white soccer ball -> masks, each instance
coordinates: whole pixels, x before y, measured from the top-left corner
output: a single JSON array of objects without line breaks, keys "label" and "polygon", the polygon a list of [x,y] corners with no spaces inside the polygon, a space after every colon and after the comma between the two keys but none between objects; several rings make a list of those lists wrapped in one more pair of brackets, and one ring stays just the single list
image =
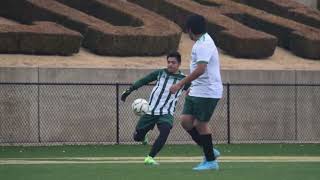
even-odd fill
[{"label": "white soccer ball", "polygon": [[140,98],[135,100],[134,101],[132,104],[132,109],[135,114],[139,116],[141,116],[147,113],[149,109],[149,105],[147,101],[144,99]]}]

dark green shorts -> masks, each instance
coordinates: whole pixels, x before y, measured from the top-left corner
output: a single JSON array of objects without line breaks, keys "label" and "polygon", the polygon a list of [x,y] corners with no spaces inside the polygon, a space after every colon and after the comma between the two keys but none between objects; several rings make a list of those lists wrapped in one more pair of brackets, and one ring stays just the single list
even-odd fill
[{"label": "dark green shorts", "polygon": [[156,123],[157,124],[167,123],[172,129],[174,117],[173,116],[169,114],[163,115],[150,115],[146,114],[142,116],[141,117],[138,122],[136,128],[136,130],[143,129],[153,129]]},{"label": "dark green shorts", "polygon": [[212,115],[216,107],[219,100],[220,99],[212,98],[206,98],[198,97],[188,96],[185,98],[185,102],[182,114],[186,115],[190,115],[194,116],[197,120],[204,122],[209,122]]}]

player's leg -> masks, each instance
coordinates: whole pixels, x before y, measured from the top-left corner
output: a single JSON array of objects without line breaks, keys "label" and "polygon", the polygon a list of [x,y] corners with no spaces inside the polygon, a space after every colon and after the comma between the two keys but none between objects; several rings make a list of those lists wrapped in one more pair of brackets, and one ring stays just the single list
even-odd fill
[{"label": "player's leg", "polygon": [[212,136],[209,127],[209,122],[219,99],[205,98],[196,98],[195,101],[196,106],[195,107],[195,112],[197,112],[193,115],[196,117],[195,124],[196,129],[199,133],[200,143],[202,146],[205,157],[205,161],[201,163],[196,167],[193,169],[195,170],[218,169],[219,168],[218,164],[216,160],[218,154],[215,155],[215,150],[213,150]]},{"label": "player's leg", "polygon": [[[152,164],[156,163],[153,159],[161,150],[165,144],[170,133],[173,123],[173,116],[168,114],[169,115],[163,115],[159,116],[159,118],[157,122],[157,126],[159,131],[159,134],[153,145],[147,158],[152,159],[153,161],[150,163]],[[145,162],[146,164],[148,163],[146,162]]]},{"label": "player's leg", "polygon": [[169,135],[171,128],[171,126],[166,123],[162,123],[164,124],[158,124],[158,126],[159,134],[157,138],[152,146],[151,150],[150,151],[149,156],[153,158],[159,153],[165,144]]},{"label": "player's leg", "polygon": [[[207,108],[206,102],[202,102],[198,100],[200,98],[195,97],[187,96],[185,100],[185,102],[182,115],[180,117],[182,127],[185,129],[196,143],[198,145],[202,148],[202,146],[201,137],[199,132],[195,126],[196,118],[194,118],[200,114],[197,112],[201,111],[201,108],[198,107],[202,105],[203,104]],[[212,150],[214,154],[214,157],[217,158],[220,156],[220,152],[216,149],[213,148]],[[215,107],[216,102],[212,103],[210,103],[214,105],[214,107],[209,108],[212,109]],[[206,160],[204,157],[204,161],[206,161]],[[210,113],[209,116],[211,117]]]},{"label": "player's leg", "polygon": [[146,114],[142,116],[141,117],[138,122],[136,126],[135,131],[133,137],[134,141],[141,142],[143,142],[145,139],[146,134],[152,129],[154,128],[156,121],[156,117],[151,115]]},{"label": "player's leg", "polygon": [[204,158],[202,162],[192,169],[195,170],[210,170],[210,169],[214,170],[218,170],[219,168],[219,166],[217,160],[216,160],[219,155],[220,157],[220,152],[217,150],[213,148],[212,137],[212,136],[209,129],[208,124],[207,122],[203,122],[196,120],[196,128],[200,134],[200,140],[201,142],[204,155]]},{"label": "player's leg", "polygon": [[193,101],[193,97],[187,96],[185,99],[185,101],[182,114],[180,117],[181,126],[185,129],[196,143],[197,145],[201,146],[200,137],[200,135],[194,126],[195,117],[193,116],[194,112]]},{"label": "player's leg", "polygon": [[153,144],[149,154],[145,159],[144,163],[147,165],[156,165],[160,164],[158,163],[154,160],[154,158],[161,150],[165,144],[168,138],[170,131],[171,127],[168,124],[164,123],[163,124],[159,124],[158,127],[159,131],[160,131],[159,135],[156,140]]},{"label": "player's leg", "polygon": [[143,141],[142,142],[143,145],[147,145],[149,143],[148,134],[148,132],[145,136]]},{"label": "player's leg", "polygon": [[[202,148],[201,136],[199,132],[195,126],[194,125],[196,121],[196,120],[193,116],[189,115],[183,115],[179,118],[181,119],[181,124],[183,127],[188,133],[192,138],[196,144]],[[214,157],[217,158],[220,156],[220,152],[216,149],[214,148],[212,149],[213,151]],[[192,124],[192,127],[190,127],[190,124]],[[204,158],[204,162],[206,159],[207,158]],[[190,123],[191,122],[193,123]]]},{"label": "player's leg", "polygon": [[139,142],[145,143],[144,142],[146,138],[146,134],[147,134],[149,130],[153,129],[153,125],[152,127],[143,129],[136,129],[134,132],[134,133],[133,137],[134,141]]},{"label": "player's leg", "polygon": [[[140,142],[144,141],[146,135],[150,130],[154,128],[155,125],[158,120],[159,116],[155,116],[146,114],[147,115],[143,115],[139,120],[136,126],[136,127],[133,138],[134,138],[135,141],[139,141]],[[148,156],[144,159],[144,163],[147,165],[155,165],[159,164],[150,156]]]},{"label": "player's leg", "polygon": [[201,146],[200,137],[200,135],[196,128],[195,128],[194,123],[195,119],[194,116],[185,114],[182,114],[180,117],[181,125],[185,130],[191,137],[197,145]]},{"label": "player's leg", "polygon": [[216,159],[215,158],[212,150],[213,148],[212,140],[212,136],[208,125],[208,122],[203,122],[196,120],[196,128],[199,133],[200,140],[205,156],[207,161],[211,161]]}]

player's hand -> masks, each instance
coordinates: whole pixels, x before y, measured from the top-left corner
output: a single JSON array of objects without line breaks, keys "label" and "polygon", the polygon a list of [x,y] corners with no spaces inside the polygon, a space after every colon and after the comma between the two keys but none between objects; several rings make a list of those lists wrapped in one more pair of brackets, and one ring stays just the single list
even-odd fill
[{"label": "player's hand", "polygon": [[175,94],[180,88],[181,90],[181,85],[179,83],[172,85],[170,88],[170,92],[171,94]]},{"label": "player's hand", "polygon": [[125,102],[126,98],[131,94],[131,90],[130,89],[126,89],[122,94],[121,97],[121,101]]}]

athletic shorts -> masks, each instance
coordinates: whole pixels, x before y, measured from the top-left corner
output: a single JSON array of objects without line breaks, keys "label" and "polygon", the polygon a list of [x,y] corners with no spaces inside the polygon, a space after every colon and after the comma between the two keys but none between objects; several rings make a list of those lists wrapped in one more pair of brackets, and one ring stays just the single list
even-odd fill
[{"label": "athletic shorts", "polygon": [[185,99],[185,101],[182,114],[187,115],[191,115],[195,117],[198,120],[202,122],[209,122],[214,111],[216,107],[218,102],[221,99],[211,98],[195,97],[191,96],[187,96]]},{"label": "athletic shorts", "polygon": [[145,129],[153,129],[156,124],[158,124],[167,123],[172,129],[174,117],[173,116],[169,114],[161,115],[152,115],[146,114],[142,116],[141,117],[138,122],[136,128],[136,130]]}]

